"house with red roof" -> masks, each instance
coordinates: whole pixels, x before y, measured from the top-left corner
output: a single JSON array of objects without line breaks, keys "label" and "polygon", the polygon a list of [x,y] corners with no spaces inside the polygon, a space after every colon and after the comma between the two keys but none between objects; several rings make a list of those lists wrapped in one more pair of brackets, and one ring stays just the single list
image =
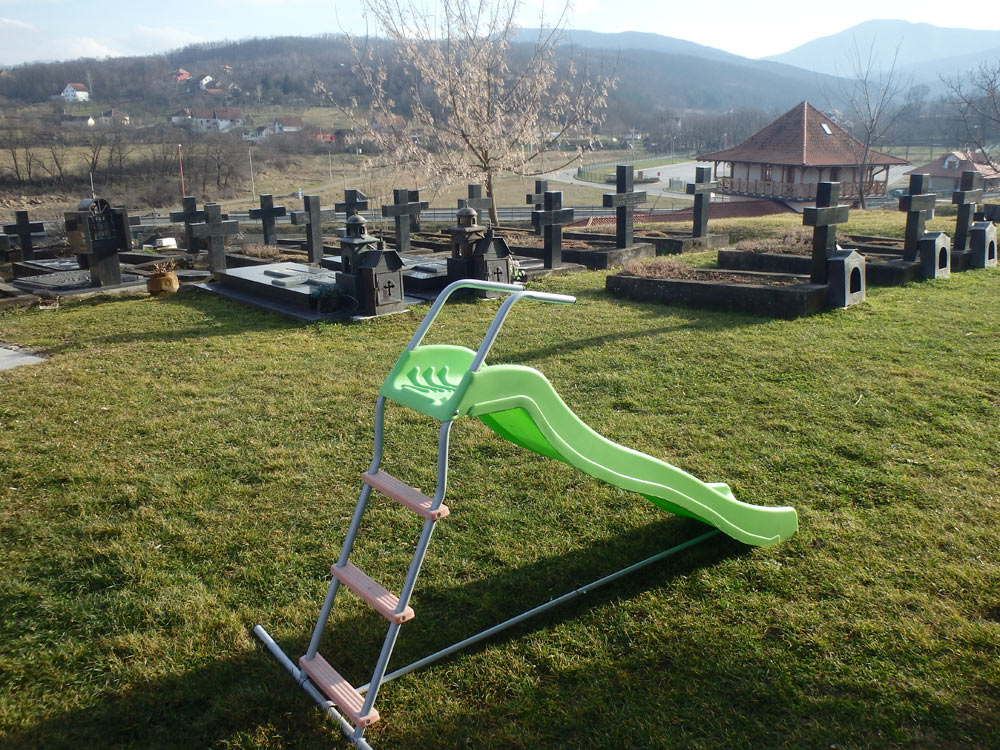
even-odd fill
[{"label": "house with red roof", "polygon": [[89,101],[90,95],[88,88],[83,83],[68,83],[61,94],[65,101],[71,103],[76,103]]},{"label": "house with red roof", "polygon": [[860,199],[862,186],[866,196],[885,196],[890,166],[909,164],[906,160],[876,151],[870,151],[863,172],[861,165],[863,144],[808,102],[804,101],[738,145],[696,157],[699,161],[714,162],[713,176],[718,182],[718,193],[799,201],[815,201],[817,182],[833,181],[841,183],[841,199]]},{"label": "house with red roof", "polygon": [[933,191],[952,191],[959,190],[962,171],[977,171],[983,179],[983,187],[990,191],[1000,189],[1000,172],[990,164],[985,154],[980,150],[968,149],[961,151],[949,151],[930,163],[917,167],[906,174],[928,174],[930,178],[929,189]]}]

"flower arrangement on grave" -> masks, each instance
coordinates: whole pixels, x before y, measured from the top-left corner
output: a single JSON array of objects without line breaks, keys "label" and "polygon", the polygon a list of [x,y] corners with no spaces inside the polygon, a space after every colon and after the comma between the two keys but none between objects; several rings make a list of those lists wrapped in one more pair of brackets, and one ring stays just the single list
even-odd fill
[{"label": "flower arrangement on grave", "polygon": [[176,262],[172,259],[153,265],[151,274],[147,279],[147,288],[150,294],[171,293],[176,293],[179,289],[179,279],[175,272],[178,267]]}]

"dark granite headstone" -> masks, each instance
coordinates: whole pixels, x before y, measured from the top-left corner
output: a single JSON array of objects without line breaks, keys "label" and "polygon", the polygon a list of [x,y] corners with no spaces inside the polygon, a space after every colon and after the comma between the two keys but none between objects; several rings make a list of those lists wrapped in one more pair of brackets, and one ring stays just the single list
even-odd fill
[{"label": "dark granite headstone", "polygon": [[633,221],[634,207],[646,201],[646,193],[642,191],[634,192],[634,167],[630,165],[617,165],[616,170],[616,194],[603,194],[603,206],[607,208],[615,207],[616,211],[616,248],[630,248],[633,243]]},{"label": "dark granite headstone", "polygon": [[30,221],[27,210],[16,210],[15,215],[15,223],[3,225],[3,230],[5,234],[17,236],[20,250],[20,260],[34,260],[34,250],[32,234],[44,231],[43,223]]},{"label": "dark granite headstone", "polygon": [[17,262],[23,260],[20,250],[12,250],[11,245],[11,236],[4,234],[0,234],[0,262]]},{"label": "dark granite headstone", "polygon": [[936,201],[936,195],[925,192],[929,186],[929,174],[912,174],[909,181],[909,194],[899,198],[898,210],[907,212],[903,259],[910,262],[918,260],[918,243],[924,235],[927,219],[933,218],[933,213]]},{"label": "dark granite headstone", "polygon": [[410,191],[404,189],[394,189],[394,204],[382,205],[382,216],[394,217],[395,221],[396,238],[395,242],[397,253],[408,253],[410,249],[410,217],[427,208],[429,204],[425,201],[410,201]]},{"label": "dark granite headstone", "polygon": [[322,221],[334,221],[336,214],[336,210],[326,209],[320,209],[320,196],[304,196],[304,211],[292,211],[291,216],[291,222],[295,225],[306,225],[306,247],[310,263],[320,264],[324,254],[322,232]]},{"label": "dark granite headstone", "polygon": [[275,227],[275,218],[286,216],[286,208],[282,206],[274,206],[272,194],[260,194],[260,208],[249,209],[249,218],[262,221],[263,244],[267,246],[277,245],[277,237]]},{"label": "dark granite headstone", "polygon": [[810,281],[815,284],[828,284],[828,259],[837,251],[836,238],[836,224],[845,223],[849,216],[849,205],[839,205],[840,182],[820,182],[817,186],[816,206],[803,208],[803,226],[814,226],[812,259]]},{"label": "dark granite headstone", "polygon": [[183,222],[185,226],[185,230],[186,246],[189,253],[200,252],[202,249],[194,235],[192,229],[193,224],[205,222],[205,211],[197,209],[197,199],[193,196],[184,196],[182,199],[182,210],[178,211],[171,211],[168,216],[172,222]]},{"label": "dark granite headstone", "polygon": [[[544,193],[548,191],[548,180],[535,180],[534,187],[534,193],[526,194],[526,203],[533,206],[533,210],[538,211],[543,210]],[[541,234],[541,229],[538,227],[533,227],[534,234]]]},{"label": "dark granite headstone", "polygon": [[[421,232],[420,213],[410,214],[410,227],[411,233]],[[408,190],[408,197],[410,202],[420,202],[419,190]]]},{"label": "dark granite headstone", "polygon": [[562,226],[572,221],[574,214],[573,208],[562,208],[562,191],[546,191],[543,196],[543,210],[531,212],[533,225],[541,229],[543,234],[544,260],[544,265],[546,269],[558,268],[562,266]]},{"label": "dark granite headstone", "polygon": [[77,211],[65,213],[65,227],[70,245],[78,253],[86,256],[92,287],[107,287],[121,285],[122,279],[119,253],[131,251],[131,240],[127,210],[123,207],[112,207],[103,199],[86,199],[80,202]]},{"label": "dark granite headstone", "polygon": [[711,181],[711,167],[697,167],[695,182],[686,184],[686,193],[695,196],[694,203],[694,219],[692,237],[706,237],[708,233],[708,211],[712,192],[717,189],[719,183]]},{"label": "dark granite headstone", "polygon": [[360,211],[368,209],[368,198],[361,191],[354,189],[349,189],[345,191],[345,202],[335,203],[335,211],[345,213],[345,218],[349,218],[351,215],[358,214]]},{"label": "dark granite headstone", "polygon": [[360,260],[360,284],[361,288],[360,311],[366,316],[376,316],[404,310],[403,297],[403,262],[398,252],[394,250],[385,250],[383,241],[379,241],[377,249],[364,252]]},{"label": "dark granite headstone", "polygon": [[[492,227],[487,230],[484,237],[476,242],[472,258],[472,278],[486,280],[501,283],[510,283],[511,258],[512,254],[506,241],[501,237],[495,235]],[[487,293],[482,296],[500,296],[500,293]]]},{"label": "dark granite headstone", "polygon": [[341,256],[341,268],[336,277],[336,286],[339,294],[356,301],[358,309],[362,308],[364,295],[360,273],[361,259],[366,252],[372,251],[378,246],[378,238],[366,234],[366,220],[359,214],[352,214],[347,217],[345,237],[340,238]]},{"label": "dark granite headstone", "polygon": [[976,170],[962,171],[959,190],[954,192],[952,196],[952,203],[958,206],[955,232],[952,245],[953,251],[963,251],[967,249],[969,234],[972,226],[976,205],[983,201],[982,177]]},{"label": "dark granite headstone", "polygon": [[483,196],[483,187],[479,184],[469,184],[467,187],[467,199],[458,199],[458,207],[461,208],[467,207],[475,210],[479,216],[485,217],[487,227],[490,221],[489,217],[493,204],[493,198]]},{"label": "dark granite headstone", "polygon": [[220,205],[216,203],[207,203],[204,207],[205,221],[201,223],[196,223],[191,226],[192,234],[195,239],[205,239],[209,255],[209,269],[213,274],[224,273],[227,267],[225,253],[225,237],[237,234],[239,230],[239,222],[234,220],[224,220]]},{"label": "dark granite headstone", "polygon": [[478,278],[473,275],[473,265],[472,258],[474,253],[476,242],[485,236],[486,228],[477,223],[477,211],[469,206],[461,206],[457,212],[456,219],[456,224],[446,229],[451,236],[451,243],[450,247],[451,255],[447,260],[448,278],[449,282],[470,278]]}]

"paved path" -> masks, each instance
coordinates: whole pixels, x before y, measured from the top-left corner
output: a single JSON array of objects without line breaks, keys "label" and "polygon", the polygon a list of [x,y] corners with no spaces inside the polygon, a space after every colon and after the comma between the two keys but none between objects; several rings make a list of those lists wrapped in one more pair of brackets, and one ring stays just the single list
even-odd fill
[{"label": "paved path", "polygon": [[[637,185],[635,189],[644,191],[651,196],[661,196],[684,200],[693,201],[693,196],[688,196],[683,192],[671,191],[666,188],[669,179],[680,179],[686,182],[693,182],[695,177],[695,170],[699,163],[694,161],[685,162],[658,166],[644,167],[640,170],[649,175],[658,175],[661,182]],[[614,186],[610,184],[606,185],[576,179],[576,166],[549,173],[543,176],[553,180],[594,188],[604,187],[613,193]]]},{"label": "paved path", "polygon": [[18,366],[34,364],[44,362],[45,359],[22,351],[0,346],[0,370],[10,369]]}]

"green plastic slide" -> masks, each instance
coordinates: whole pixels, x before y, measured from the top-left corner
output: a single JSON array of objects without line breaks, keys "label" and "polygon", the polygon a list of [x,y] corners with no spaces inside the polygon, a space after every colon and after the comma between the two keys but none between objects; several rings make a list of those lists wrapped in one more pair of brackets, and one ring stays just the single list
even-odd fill
[{"label": "green plastic slide", "polygon": [[697,519],[748,545],[766,546],[787,538],[797,530],[797,514],[793,508],[756,506],[737,501],[727,484],[705,483],[690,474],[653,457],[612,442],[591,429],[568,408],[542,373],[521,365],[482,365],[478,371],[469,370],[476,353],[462,346],[429,345],[405,350],[379,390],[381,395],[441,421],[452,420],[466,415],[475,417],[509,441],[547,457],[559,460],[612,485],[642,494],[658,506],[677,514]]}]

